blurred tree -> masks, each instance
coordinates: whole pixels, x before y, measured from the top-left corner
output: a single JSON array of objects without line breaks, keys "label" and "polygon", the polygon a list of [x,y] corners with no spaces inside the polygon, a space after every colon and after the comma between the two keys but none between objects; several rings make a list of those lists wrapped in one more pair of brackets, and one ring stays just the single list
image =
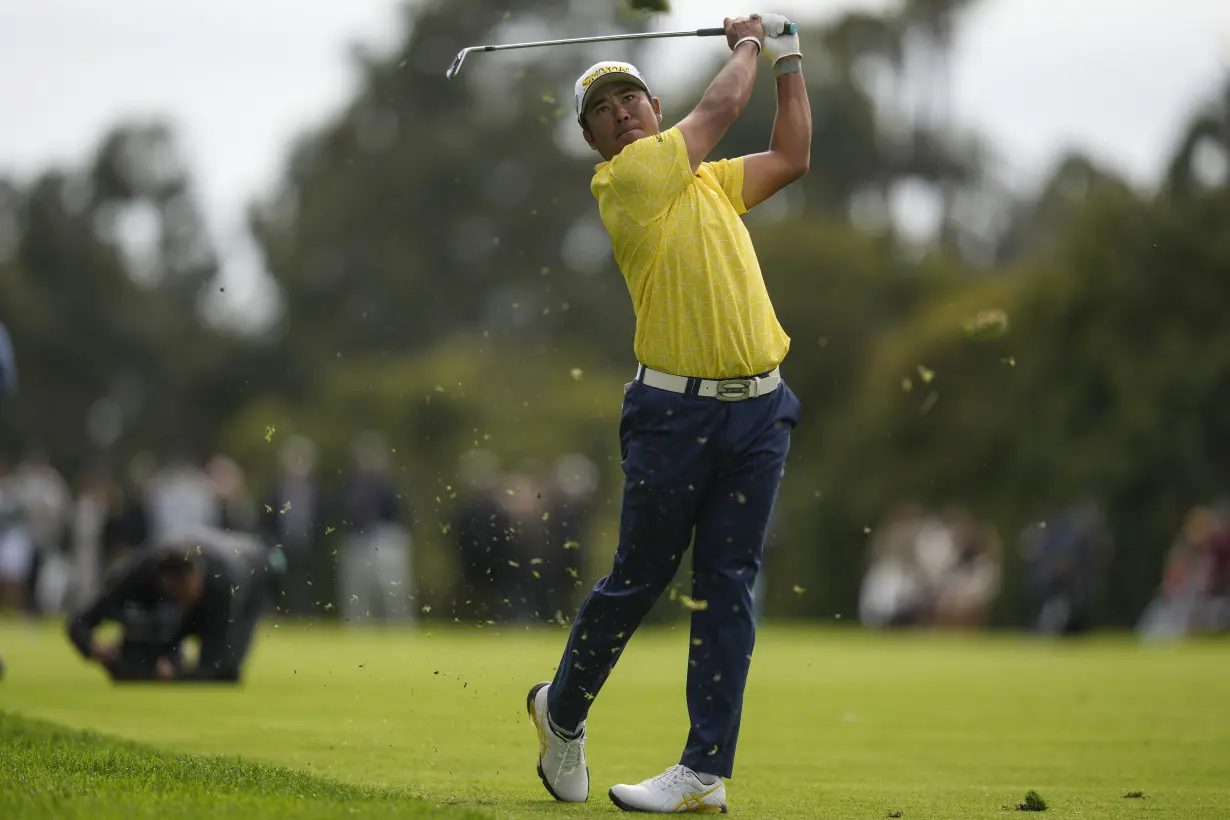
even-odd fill
[{"label": "blurred tree", "polygon": [[24,388],[9,411],[11,422],[0,434],[11,448],[37,440],[70,475],[95,453],[114,452],[120,457],[146,447],[165,447],[174,441],[205,449],[219,421],[241,404],[245,373],[235,364],[256,355],[237,340],[229,340],[201,323],[198,307],[204,292],[213,285],[218,266],[192,195],[188,174],[171,131],[163,124],[119,126],[105,136],[85,171],[48,170],[24,189],[11,183],[0,186],[0,306],[21,355]]},{"label": "blurred tree", "polygon": [[1165,189],[1168,195],[1176,197],[1189,196],[1201,189],[1230,186],[1230,72],[1227,72],[1220,98],[1211,100],[1200,108],[1189,123],[1169,165],[1165,181]]},{"label": "blurred tree", "polygon": [[[1091,494],[1106,504],[1117,548],[1111,566],[1109,616],[1119,626],[1132,623],[1152,592],[1171,535],[1189,506],[1230,489],[1224,466],[1230,458],[1230,337],[1226,333],[1222,306],[1229,302],[1230,234],[1216,227],[1230,221],[1230,197],[1223,191],[1152,203],[1110,188],[1092,197],[1052,253],[1027,266],[1026,276],[988,282],[932,305],[882,340],[844,419],[827,429],[818,538],[831,548],[814,571],[833,596],[826,604],[851,612],[862,566],[863,528],[872,525],[896,502],[909,499],[927,503],[968,502],[1011,534],[1041,514]],[[987,308],[1007,311],[1011,331],[1003,338],[978,341],[966,334],[967,321]],[[1009,571],[1003,617],[1012,617],[1019,573]]]},{"label": "blurred tree", "polygon": [[1089,199],[1104,193],[1128,194],[1130,186],[1122,177],[1083,154],[1073,153],[1060,158],[1034,197],[1018,198],[1013,201],[1005,223],[994,238],[994,261],[1001,265],[1012,265],[1021,259],[1049,252],[1055,242],[1059,240]]},{"label": "blurred tree", "polygon": [[903,39],[917,35],[923,46],[923,70],[916,100],[915,119],[916,126],[931,132],[948,133],[952,128],[952,100],[951,56],[954,47],[959,17],[969,11],[980,0],[901,0],[896,16]]},{"label": "blurred tree", "polygon": [[[812,171],[801,181],[777,196],[765,211],[775,220],[817,211],[878,226],[891,221],[891,201],[899,185],[916,181],[938,192],[942,225],[949,234],[940,238],[953,250],[960,247],[951,215],[959,191],[979,183],[983,154],[975,141],[959,135],[948,118],[935,119],[927,105],[909,103],[903,89],[919,87],[924,97],[945,92],[933,89],[927,62],[909,61],[907,45],[917,29],[926,32],[927,55],[948,49],[956,18],[971,3],[956,2],[935,7],[925,4],[900,8],[892,7],[883,12],[849,11],[826,22],[805,20],[801,23],[805,73],[814,113]],[[776,109],[773,73],[761,70],[750,104],[717,146],[714,156],[737,156],[766,150]],[[683,106],[671,106],[682,113],[694,106],[721,64],[716,59],[710,71],[700,73]],[[924,74],[907,78],[910,71]]]},{"label": "blurred tree", "polygon": [[596,52],[579,46],[471,56],[458,79],[446,80],[443,73],[459,47],[478,43],[574,35],[581,31],[630,29],[639,19],[617,13],[616,5],[518,0],[500,6],[471,0],[418,6],[408,21],[408,36],[393,55],[360,59],[361,90],[333,122],[299,142],[278,193],[252,210],[252,223],[285,303],[282,350],[305,386],[318,362],[343,356],[421,349],[461,332],[485,338],[554,344],[581,337],[627,361],[631,310],[611,310],[627,298],[588,189],[592,159],[575,124],[571,79],[594,61]]},{"label": "blurred tree", "polygon": [[960,186],[972,179],[973,170],[957,146],[952,101],[951,55],[954,47],[959,17],[975,5],[979,0],[904,0],[896,13],[903,40],[917,39],[921,44],[921,69],[917,73],[911,131],[911,146],[906,164],[912,175],[926,181],[934,187],[941,203],[938,240],[943,247],[959,248],[953,213]]}]

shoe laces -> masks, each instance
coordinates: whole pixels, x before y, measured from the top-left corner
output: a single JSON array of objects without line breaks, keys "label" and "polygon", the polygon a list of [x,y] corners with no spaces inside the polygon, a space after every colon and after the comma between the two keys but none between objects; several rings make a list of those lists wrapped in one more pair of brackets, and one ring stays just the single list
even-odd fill
[{"label": "shoe laces", "polygon": [[574,769],[580,765],[582,758],[584,744],[582,738],[566,741],[559,750],[560,760],[560,766],[563,771]]},{"label": "shoe laces", "polygon": [[653,778],[649,782],[650,784],[657,787],[668,788],[684,780],[689,770],[681,764],[678,764],[669,768],[661,774]]}]

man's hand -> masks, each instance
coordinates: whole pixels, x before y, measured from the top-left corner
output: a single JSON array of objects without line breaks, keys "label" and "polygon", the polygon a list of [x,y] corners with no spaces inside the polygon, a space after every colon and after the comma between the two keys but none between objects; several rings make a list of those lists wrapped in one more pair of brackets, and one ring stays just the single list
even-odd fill
[{"label": "man's hand", "polygon": [[724,23],[728,44],[733,52],[741,40],[750,38],[755,40],[759,52],[764,50],[765,28],[758,14],[748,18],[725,18]]},{"label": "man's hand", "polygon": [[155,672],[156,678],[160,680],[173,680],[175,677],[175,667],[168,658],[161,658],[156,662]]},{"label": "man's hand", "polygon": [[779,61],[788,57],[801,58],[800,40],[797,31],[797,27],[788,20],[785,16],[776,14],[766,14],[761,16],[765,38],[763,45],[764,54],[775,67]]},{"label": "man's hand", "polygon": [[97,638],[91,639],[90,658],[104,666],[109,666],[118,662],[120,655],[118,647],[114,644],[105,643]]}]

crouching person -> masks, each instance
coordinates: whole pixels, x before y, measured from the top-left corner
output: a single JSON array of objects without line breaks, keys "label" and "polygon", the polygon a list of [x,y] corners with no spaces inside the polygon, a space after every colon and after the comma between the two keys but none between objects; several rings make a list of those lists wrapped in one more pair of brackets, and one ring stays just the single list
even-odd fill
[{"label": "crouching person", "polygon": [[[68,621],[69,638],[83,656],[102,665],[114,682],[145,680],[239,682],[259,619],[278,591],[281,574],[281,555],[250,536],[218,530],[206,530],[163,543],[140,555],[119,570],[103,594]],[[95,628],[107,621],[119,623],[123,637],[115,644],[104,642],[94,635]],[[194,635],[199,639],[199,657],[195,666],[186,667],[181,656],[184,639]]]}]

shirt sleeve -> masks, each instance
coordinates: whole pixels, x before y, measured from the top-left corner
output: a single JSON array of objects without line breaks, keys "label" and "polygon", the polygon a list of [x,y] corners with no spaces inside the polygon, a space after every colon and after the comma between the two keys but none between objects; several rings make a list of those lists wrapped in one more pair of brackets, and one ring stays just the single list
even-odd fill
[{"label": "shirt sleeve", "polygon": [[88,607],[78,612],[68,621],[68,637],[84,658],[90,658],[93,629],[105,621],[120,621],[124,602],[138,597],[145,579],[148,568],[147,562],[140,561],[110,583],[105,592]]},{"label": "shirt sleeve", "polygon": [[705,163],[703,167],[707,169],[714,177],[730,202],[739,215],[747,214],[748,210],[743,199],[744,171],[744,157],[731,158]]},{"label": "shirt sleeve", "polygon": [[674,127],[662,133],[640,139],[627,146],[609,162],[609,184],[611,192],[631,219],[641,224],[652,224],[665,214],[678,196],[694,181],[685,140],[678,128]]}]

